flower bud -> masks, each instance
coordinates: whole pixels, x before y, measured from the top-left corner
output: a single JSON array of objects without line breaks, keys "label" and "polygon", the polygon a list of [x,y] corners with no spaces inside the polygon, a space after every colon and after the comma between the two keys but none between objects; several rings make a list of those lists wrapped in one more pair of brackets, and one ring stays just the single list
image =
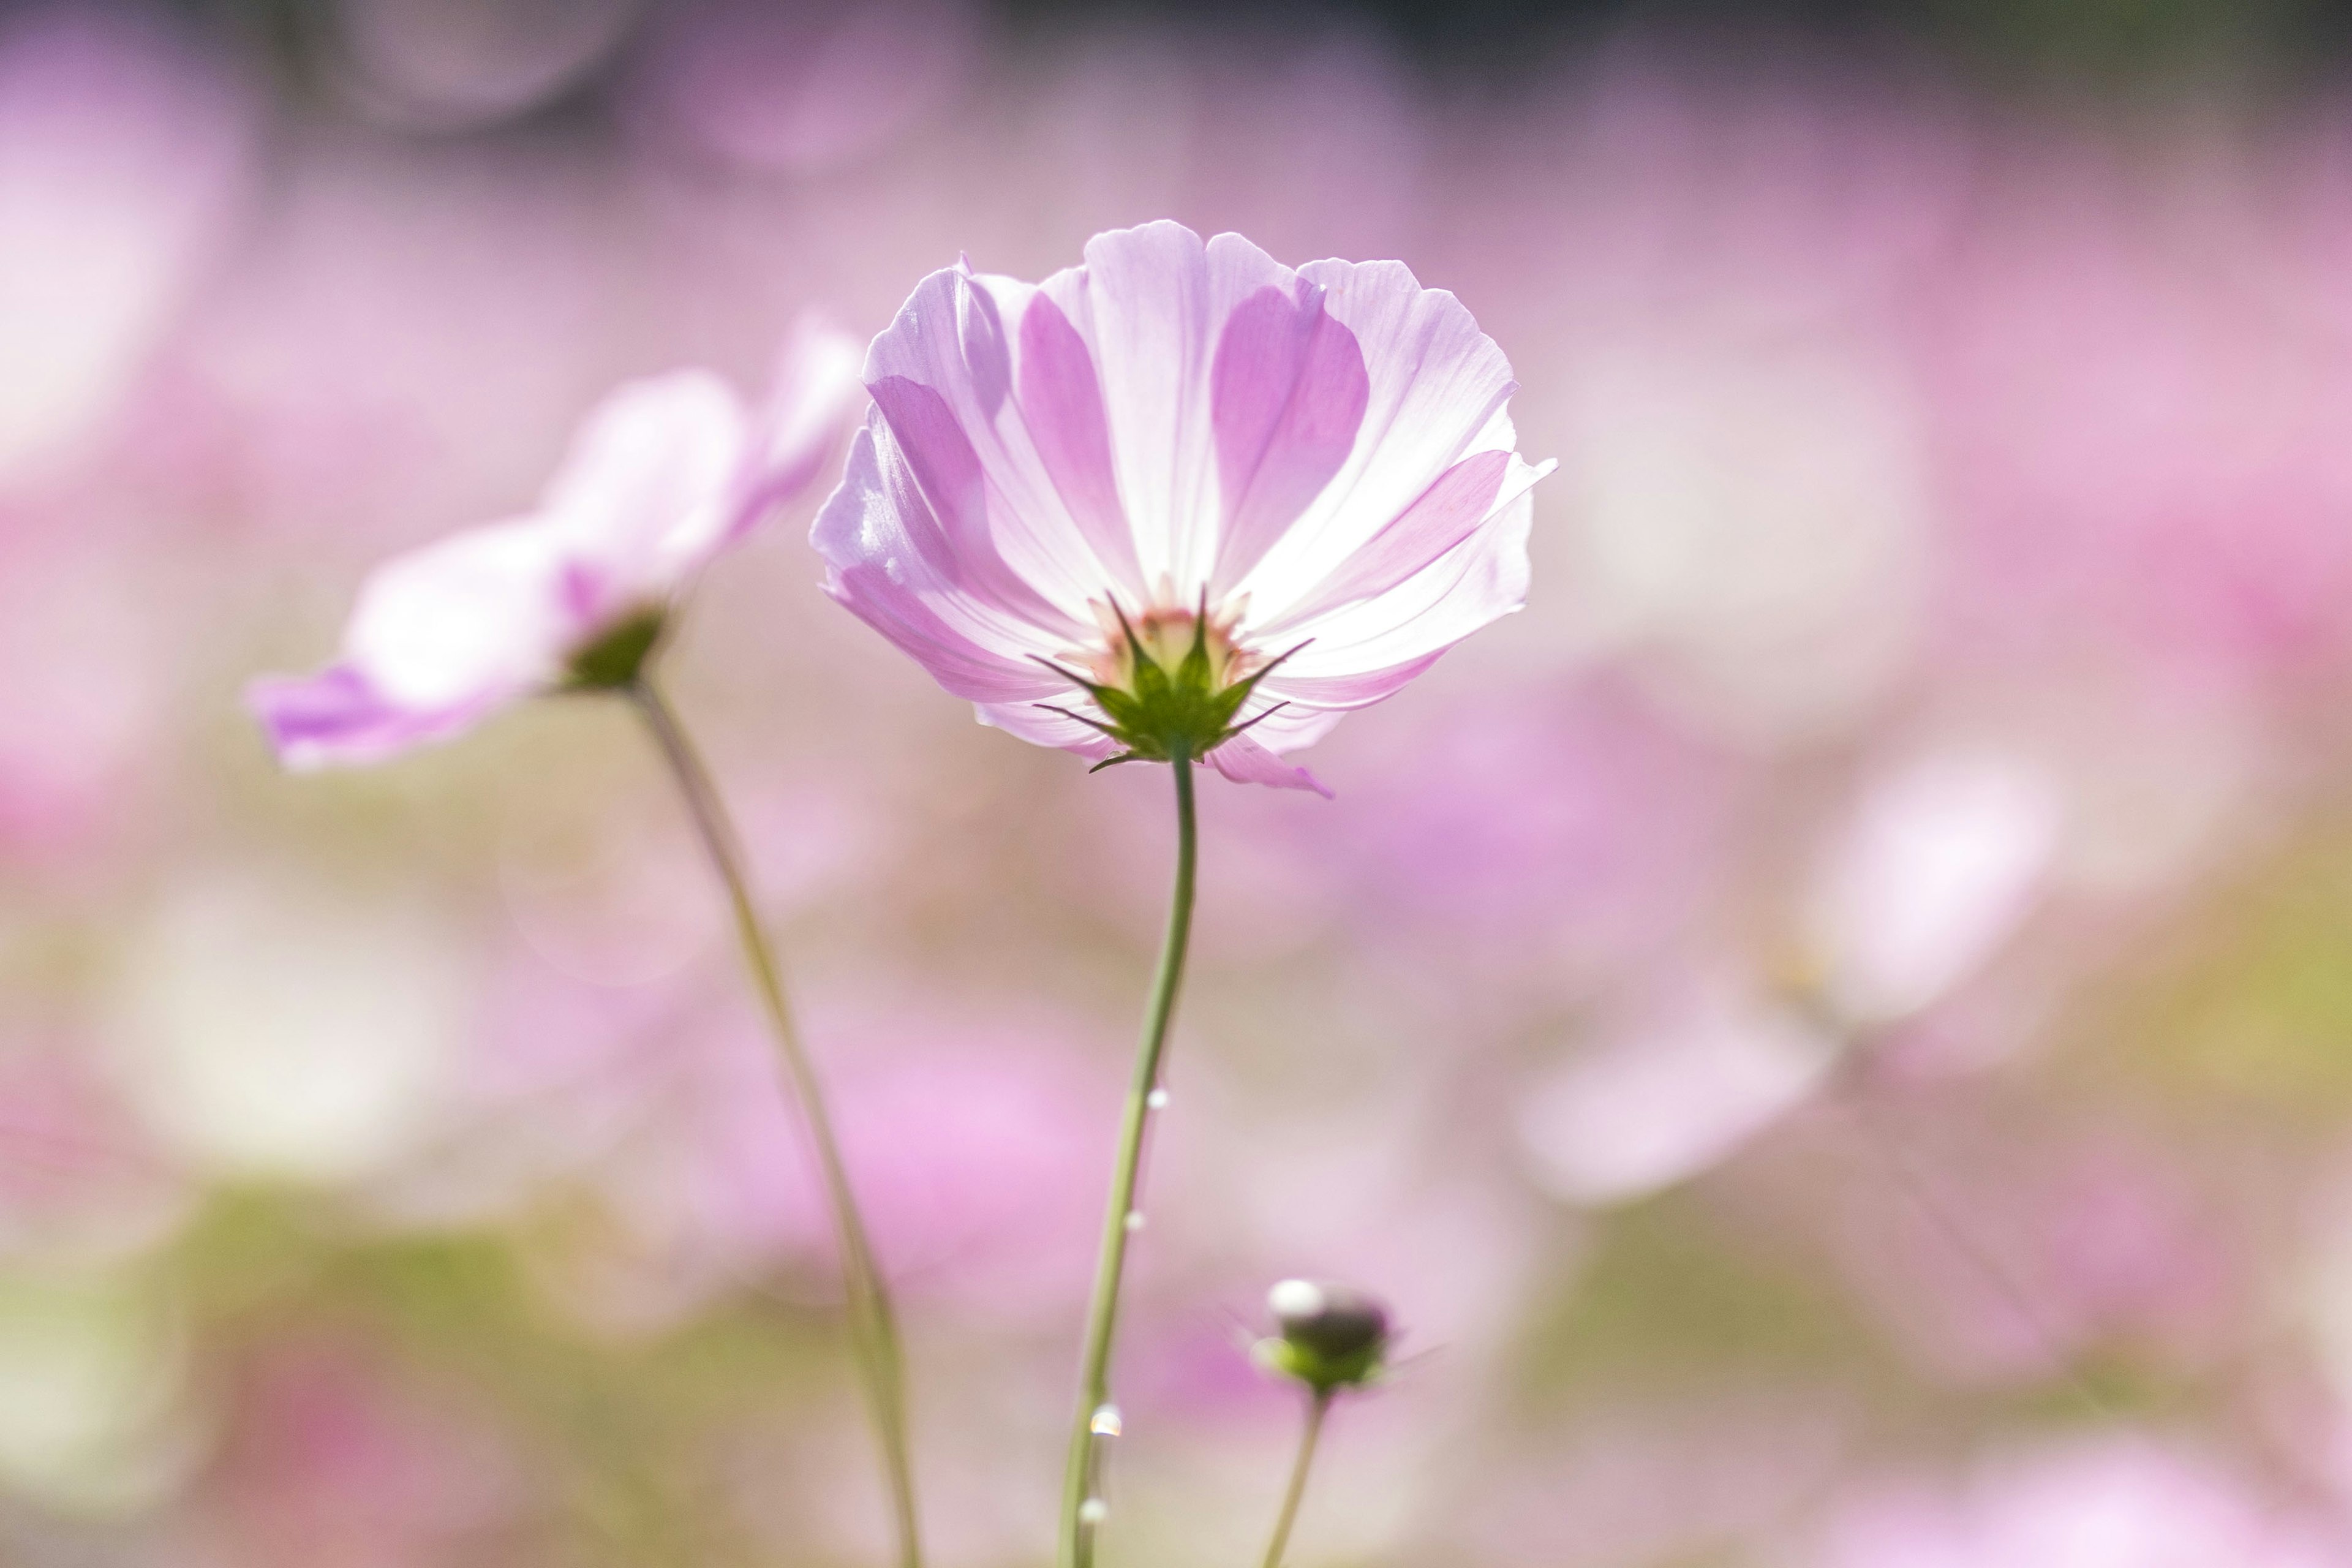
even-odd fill
[{"label": "flower bud", "polygon": [[1268,1295],[1268,1306],[1280,1330],[1279,1337],[1259,1341],[1255,1357],[1268,1370],[1300,1380],[1320,1396],[1344,1386],[1359,1386],[1373,1379],[1381,1369],[1390,1334],[1389,1318],[1383,1304],[1369,1294],[1352,1288],[1289,1279],[1276,1285]]}]

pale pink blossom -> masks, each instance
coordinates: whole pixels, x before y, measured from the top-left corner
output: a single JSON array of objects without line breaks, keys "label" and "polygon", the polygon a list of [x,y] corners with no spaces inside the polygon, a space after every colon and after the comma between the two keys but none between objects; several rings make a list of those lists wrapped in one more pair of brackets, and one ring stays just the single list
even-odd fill
[{"label": "pale pink blossom", "polygon": [[1216,691],[1264,676],[1228,727],[1189,752],[1235,781],[1320,789],[1310,774],[1279,759],[1325,734],[1345,713],[1393,694],[1455,642],[1524,604],[1531,485],[1547,471],[1519,459],[1507,403],[1517,387],[1503,354],[1452,294],[1424,289],[1401,262],[1318,261],[1293,271],[1233,233],[1207,240],[1165,221],[1096,236],[1082,264],[1034,286],[960,265],[927,277],[868,354],[865,376],[876,405],[814,532],[834,596],[977,707],[982,720],[1031,742],[1106,759],[1135,746],[1098,727],[1114,714],[1089,695],[1127,689],[1144,656],[1169,668],[1195,642],[1205,647]]},{"label": "pale pink blossom", "polygon": [[[914,1008],[818,1007],[813,1021],[847,1047],[829,1084],[841,1140],[886,1268],[908,1302],[945,1302],[966,1316],[1023,1320],[1084,1289],[1099,1215],[1089,1185],[1098,1148],[1087,1134],[1116,1103],[1114,1084],[1094,1072],[1070,1028],[1053,1016],[940,1016]],[[600,1042],[602,1060],[582,1060],[565,1081],[561,1062],[509,1063],[505,1103],[485,1125],[502,1146],[539,1136],[551,1103],[577,1139],[572,1151],[547,1150],[549,1175],[564,1167],[606,1223],[543,1239],[534,1262],[563,1310],[604,1331],[637,1334],[673,1325],[783,1265],[819,1279],[833,1271],[833,1226],[789,1106],[773,1093],[773,1048],[753,1031],[653,1017],[631,1039]]]},{"label": "pale pink blossom", "polygon": [[465,531],[380,564],[363,585],[337,663],[310,679],[263,679],[247,694],[285,764],[300,769],[381,761],[418,744],[454,736],[511,701],[563,685],[576,658],[632,621],[662,613],[703,567],[813,481],[855,391],[850,343],[834,330],[805,321],[788,343],[774,391],[762,409],[749,410],[721,378],[702,370],[684,370],[625,384],[592,411],[534,510],[516,518]]},{"label": "pale pink blossom", "polygon": [[2066,815],[2063,791],[2040,767],[2004,754],[1941,749],[1874,769],[1790,903],[1795,973],[1781,974],[1758,959],[1689,958],[1664,984],[1644,989],[1582,1049],[1539,1078],[1518,1104],[1518,1132],[1539,1184],[1569,1202],[1604,1205],[1643,1197],[1723,1163],[1822,1089],[1843,1052],[1893,1029],[1910,1029],[1981,973],[2011,940],[2042,895]]},{"label": "pale pink blossom", "polygon": [[1836,1059],[1836,1045],[1811,1018],[1759,993],[1745,976],[1709,973],[1645,1008],[1538,1081],[1519,1101],[1515,1117],[1524,1150],[1538,1184],[1567,1202],[1603,1206],[1643,1197],[1718,1165],[1822,1089]]},{"label": "pale pink blossom", "polygon": [[1893,1489],[1852,1506],[1834,1521],[1818,1562],[1825,1568],[2323,1568],[2346,1562],[2347,1544],[2338,1529],[2270,1498],[2209,1458],[2124,1433],[2007,1458],[1983,1468],[1957,1498],[1919,1488]]},{"label": "pale pink blossom", "polygon": [[1916,1015],[1944,995],[1984,963],[2022,922],[2042,888],[2064,824],[2065,802],[2055,781],[2021,759],[1942,751],[1885,770],[1867,784],[1852,823],[1820,868],[1804,916],[1806,948],[1824,969],[1825,999],[1850,1023],[1867,1027]]}]

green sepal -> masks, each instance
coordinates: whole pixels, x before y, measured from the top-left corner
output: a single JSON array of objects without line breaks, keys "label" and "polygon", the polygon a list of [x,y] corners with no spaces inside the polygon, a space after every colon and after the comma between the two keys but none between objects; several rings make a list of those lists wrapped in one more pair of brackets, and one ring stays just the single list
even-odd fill
[{"label": "green sepal", "polygon": [[1381,1369],[1383,1346],[1377,1343],[1340,1355],[1325,1355],[1289,1339],[1271,1336],[1255,1341],[1252,1347],[1252,1357],[1265,1372],[1297,1380],[1321,1396],[1343,1387],[1361,1387],[1376,1379]]},{"label": "green sepal", "polygon": [[627,616],[571,657],[567,669],[566,689],[598,691],[625,689],[636,684],[645,665],[659,645],[667,628],[666,609],[655,605]]}]

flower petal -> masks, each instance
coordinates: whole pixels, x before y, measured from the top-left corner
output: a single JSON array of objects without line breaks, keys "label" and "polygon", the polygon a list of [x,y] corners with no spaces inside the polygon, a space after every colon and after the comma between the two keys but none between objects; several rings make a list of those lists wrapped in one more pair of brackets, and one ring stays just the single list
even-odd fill
[{"label": "flower petal", "polygon": [[992,600],[967,592],[952,574],[958,565],[937,520],[900,460],[884,460],[892,437],[878,411],[855,437],[844,481],[819,513],[811,541],[828,565],[827,592],[917,660],[950,692],[979,702],[1051,700],[1070,687],[1034,662],[1057,651],[1055,640]]},{"label": "flower petal", "polygon": [[1182,225],[1162,221],[1095,236],[1085,250],[1085,266],[1049,279],[1043,289],[1058,300],[1092,348],[1105,404],[1119,484],[1146,585],[1169,578],[1178,600],[1188,601],[1207,582],[1221,513],[1210,383],[1220,331],[1243,302],[1265,289],[1293,289],[1297,276],[1237,235],[1221,235],[1207,244]]},{"label": "flower petal", "polygon": [[1354,333],[1325,312],[1320,288],[1266,286],[1251,294],[1221,328],[1211,374],[1211,409],[1223,511],[1210,594],[1222,599],[1335,477],[1353,448],[1370,393],[1363,353]]},{"label": "flower petal", "polygon": [[333,765],[361,765],[386,760],[419,744],[447,739],[466,730],[518,693],[486,692],[467,702],[437,709],[413,709],[390,702],[349,665],[338,665],[310,678],[264,678],[248,683],[246,704],[259,721],[283,766],[303,772]]},{"label": "flower petal", "polygon": [[786,337],[769,394],[752,419],[723,544],[735,542],[803,492],[820,475],[854,409],[866,396],[858,373],[864,356],[858,342],[812,311],[801,317]]},{"label": "flower petal", "polygon": [[[1337,714],[1374,704],[1393,694],[1435,663],[1443,649],[1394,664],[1340,675],[1306,677],[1292,675],[1288,667],[1265,682],[1260,689],[1271,697],[1292,704],[1297,711]],[[1276,745],[1276,751],[1295,748]]]},{"label": "flower petal", "polygon": [[1332,799],[1332,792],[1304,768],[1286,763],[1246,733],[1231,739],[1213,752],[1207,759],[1222,775],[1234,782],[1260,784],[1272,787],[1307,790]]},{"label": "flower petal", "polygon": [[1282,622],[1265,626],[1261,635],[1277,642],[1290,630],[1350,605],[1376,597],[1396,587],[1445,555],[1552,469],[1552,464],[1531,468],[1506,446],[1481,450],[1448,469],[1405,511],[1354,553],[1304,602],[1295,606]]},{"label": "flower petal", "polygon": [[1247,735],[1268,751],[1281,755],[1314,744],[1345,716],[1347,707],[1336,703],[1327,707],[1312,707],[1294,700],[1279,700],[1270,702],[1255,702],[1244,720]]},{"label": "flower petal", "polygon": [[524,519],[461,531],[378,565],[362,587],[343,643],[346,661],[387,704],[415,710],[450,710],[556,679],[574,642],[593,626],[579,613],[558,542],[535,519]]},{"label": "flower petal", "polygon": [[1343,563],[1412,508],[1448,469],[1480,449],[1511,447],[1515,438],[1504,407],[1516,386],[1504,355],[1452,293],[1423,289],[1402,262],[1312,262],[1298,271],[1303,281],[1321,287],[1323,311],[1354,335],[1363,355],[1370,393],[1352,451],[1330,482],[1234,586],[1249,594],[1263,620],[1286,617]]},{"label": "flower petal", "polygon": [[931,387],[901,376],[874,380],[870,387],[882,426],[877,443],[886,480],[905,494],[900,503],[911,515],[932,519],[932,528],[909,533],[911,538],[927,546],[926,557],[940,576],[1042,626],[1076,626],[1070,613],[1051,604],[997,552],[990,519],[989,486],[977,453],[944,397]]},{"label": "flower petal", "polygon": [[1291,627],[1287,635],[1312,638],[1265,682],[1265,690],[1303,701],[1315,702],[1318,682],[1332,679],[1361,683],[1432,658],[1462,638],[1524,605],[1529,576],[1527,545],[1533,512],[1532,495],[1526,492],[1448,552],[1386,592]]},{"label": "flower petal", "polygon": [[[1120,748],[1099,731],[1065,713],[1054,711],[1033,701],[979,704],[977,710],[979,721],[1034,744],[1066,750],[1097,761],[1116,754]],[[1082,693],[1065,691],[1063,700],[1047,699],[1073,711],[1081,710],[1086,700]]]},{"label": "flower petal", "polygon": [[1090,351],[1059,305],[1041,289],[1031,296],[1022,316],[1017,381],[1019,403],[1032,441],[1072,520],[1120,584],[1139,597],[1144,588],[1132,535],[1119,498],[1101,390]]},{"label": "flower petal", "polygon": [[[1093,624],[1087,605],[1115,581],[1115,568],[1099,558],[1086,529],[1074,520],[1014,399],[1015,374],[1006,321],[1021,322],[1035,289],[1008,279],[980,277],[951,268],[925,278],[890,328],[875,341],[866,361],[866,381],[953,547],[958,580],[1068,637]],[[1056,426],[1055,460],[1073,456],[1084,436]],[[1031,376],[1038,391],[1055,379],[1049,365]]]},{"label": "flower petal", "polygon": [[590,412],[542,498],[538,517],[572,563],[572,588],[583,617],[604,618],[669,595],[733,536],[735,487],[744,461],[748,427],[740,401],[724,381],[708,371],[688,370],[633,382],[611,394]]}]

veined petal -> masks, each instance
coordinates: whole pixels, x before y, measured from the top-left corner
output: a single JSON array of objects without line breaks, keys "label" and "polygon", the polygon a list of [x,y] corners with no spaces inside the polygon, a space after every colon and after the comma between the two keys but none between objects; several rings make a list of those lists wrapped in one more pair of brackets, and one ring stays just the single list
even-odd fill
[{"label": "veined petal", "polygon": [[[1433,665],[1443,653],[1443,648],[1393,665],[1338,675],[1291,677],[1287,668],[1262,684],[1260,690],[1273,699],[1292,704],[1292,708],[1264,727],[1272,729],[1292,712],[1323,716],[1331,722],[1347,710],[1372,705],[1395,693]],[[1265,738],[1271,749],[1286,752],[1308,742],[1303,739],[1281,745],[1271,736]]]},{"label": "veined petal", "polygon": [[908,531],[935,573],[970,594],[1042,626],[1076,626],[1076,610],[1051,603],[997,551],[991,521],[990,482],[977,453],[944,396],[929,385],[899,376],[887,376],[871,383],[877,423],[869,420],[884,481],[898,497],[899,509],[912,519],[928,519],[928,525]]},{"label": "veined petal", "polygon": [[1261,687],[1259,696],[1272,700],[1255,700],[1242,717],[1248,736],[1272,752],[1282,754],[1314,744],[1344,718],[1348,704],[1333,703],[1324,707],[1310,706]]},{"label": "veined petal", "polygon": [[[1055,405],[1047,413],[1067,416],[1049,437],[1055,463],[1041,454],[1016,395],[1015,342],[1035,289],[1011,279],[973,275],[957,267],[929,276],[869,352],[865,374],[867,386],[953,549],[955,575],[1020,613],[1069,632],[1091,624],[1087,605],[1119,580],[1118,563],[1105,560],[1057,488],[1055,467],[1070,479],[1087,463],[1086,437],[1073,422],[1078,397],[1049,363],[1029,372],[1025,389]],[[1087,504],[1098,509],[1104,497],[1083,479],[1076,485]],[[1047,328],[1044,345],[1050,361],[1062,346]]]},{"label": "veined petal", "polygon": [[1280,621],[1265,625],[1259,633],[1274,642],[1347,606],[1381,596],[1432,565],[1494,520],[1557,465],[1528,466],[1507,447],[1482,449],[1447,469],[1413,504],[1349,557],[1304,601],[1295,605]]},{"label": "veined petal", "polygon": [[1032,292],[1022,313],[1016,382],[1019,405],[1034,447],[1070,516],[1116,584],[1139,599],[1145,590],[1133,537],[1119,495],[1100,382],[1088,346],[1052,296],[1042,289]]},{"label": "veined petal", "polygon": [[1356,335],[1324,310],[1321,288],[1295,284],[1289,289],[1270,285],[1255,291],[1227,318],[1219,334],[1211,374],[1211,418],[1223,510],[1210,585],[1211,597],[1221,598],[1249,572],[1335,477],[1353,449],[1370,394],[1364,355]]},{"label": "veined petal", "polygon": [[950,692],[979,702],[1053,699],[1071,688],[1034,662],[1062,649],[1053,636],[951,576],[957,565],[948,541],[918,488],[902,474],[893,483],[881,456],[891,437],[878,412],[856,435],[844,480],[818,514],[811,542],[828,564],[827,592],[916,659]]},{"label": "veined petal", "polygon": [[557,540],[533,518],[461,531],[378,565],[363,584],[344,637],[345,662],[388,704],[418,711],[455,709],[555,679],[573,644],[593,626],[581,616],[568,587],[565,561]]},{"label": "veined petal", "polygon": [[1268,620],[1285,617],[1322,585],[1334,571],[1412,507],[1446,471],[1481,449],[1510,449],[1515,438],[1504,407],[1515,388],[1506,358],[1452,293],[1423,289],[1408,268],[1398,262],[1350,263],[1334,260],[1310,263],[1299,271],[1301,280],[1320,287],[1325,313],[1353,334],[1361,350],[1369,383],[1368,401],[1346,463],[1235,584]]},{"label": "veined petal", "polygon": [[[1106,736],[1079,721],[1031,701],[979,703],[977,712],[980,721],[1034,744],[1066,750],[1097,761],[1115,754],[1119,748]],[[1057,707],[1069,707],[1067,702],[1056,702]]]},{"label": "veined petal", "polygon": [[1114,457],[1145,583],[1171,580],[1180,599],[1190,599],[1207,581],[1222,515],[1211,383],[1220,334],[1242,303],[1267,289],[1286,293],[1297,286],[1297,276],[1237,235],[1221,235],[1207,243],[1181,225],[1164,221],[1098,235],[1087,246],[1084,267],[1049,278],[1044,289],[1061,302],[1093,350],[1108,415]]},{"label": "veined petal", "polygon": [[520,694],[522,690],[483,691],[469,700],[438,708],[408,708],[390,701],[350,665],[338,665],[310,678],[265,677],[247,684],[246,700],[284,766],[302,772],[340,765],[362,765],[384,761],[415,746],[452,737],[470,727],[487,714]]},{"label": "veined petal", "polygon": [[1385,593],[1295,626],[1289,635],[1312,639],[1265,682],[1267,688],[1313,702],[1316,681],[1367,678],[1429,658],[1490,623],[1524,606],[1529,575],[1527,544],[1533,511],[1532,495],[1526,492],[1448,552]]}]

